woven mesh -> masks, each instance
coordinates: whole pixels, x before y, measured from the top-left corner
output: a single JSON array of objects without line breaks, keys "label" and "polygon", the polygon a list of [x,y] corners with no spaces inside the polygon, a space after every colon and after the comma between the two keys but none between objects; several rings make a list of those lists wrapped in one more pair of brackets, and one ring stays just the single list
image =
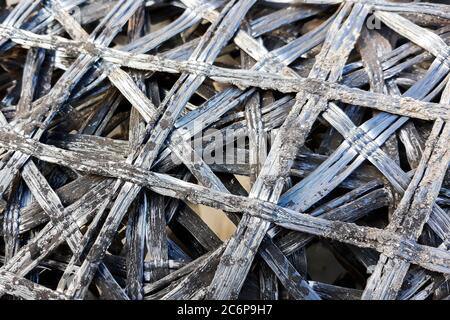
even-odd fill
[{"label": "woven mesh", "polygon": [[[374,0],[366,1],[265,1],[245,0],[217,1],[184,0],[180,2],[123,0],[119,1],[24,0],[2,9],[0,31],[0,111],[0,180],[2,232],[0,293],[26,299],[81,299],[93,297],[111,299],[404,299],[447,298],[450,267],[449,239],[450,231],[448,176],[450,84],[450,8],[447,4]],[[320,261],[304,253],[314,246],[324,246],[338,259],[326,268],[342,268],[346,277],[326,284],[309,270]],[[236,229],[230,239],[220,239],[192,208],[192,203],[222,210]],[[235,176],[247,176],[250,186],[247,191]],[[43,269],[51,280],[39,279]]]}]

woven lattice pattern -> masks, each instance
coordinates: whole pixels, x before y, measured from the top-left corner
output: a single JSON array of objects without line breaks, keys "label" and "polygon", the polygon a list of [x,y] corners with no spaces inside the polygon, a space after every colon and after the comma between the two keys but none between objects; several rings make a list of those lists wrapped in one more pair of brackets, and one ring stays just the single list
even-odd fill
[{"label": "woven lattice pattern", "polygon": [[[423,299],[449,299],[450,263],[450,181],[448,177],[450,125],[450,5],[434,2],[367,0],[213,0],[148,1],[126,0],[22,0],[3,3],[0,9],[0,293],[4,298],[43,299]],[[220,238],[197,212],[197,204],[218,210],[206,213],[236,226],[229,239]],[[311,270],[321,264],[330,269],[341,268],[341,277],[329,281]],[[319,246],[334,258],[327,263],[310,253]]]}]

